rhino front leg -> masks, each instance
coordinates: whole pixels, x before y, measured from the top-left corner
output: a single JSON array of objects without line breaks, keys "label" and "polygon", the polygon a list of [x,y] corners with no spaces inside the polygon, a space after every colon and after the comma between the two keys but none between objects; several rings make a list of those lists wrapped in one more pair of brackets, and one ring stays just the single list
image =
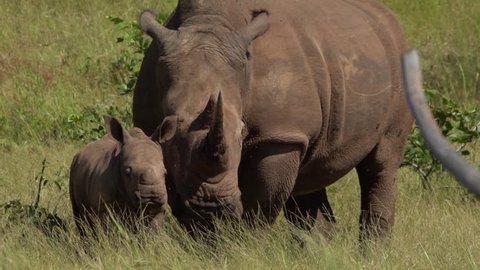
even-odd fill
[{"label": "rhino front leg", "polygon": [[400,138],[391,139],[385,136],[376,147],[371,152],[356,168],[359,179],[361,191],[360,237],[360,241],[371,240],[375,240],[375,238],[385,238],[390,235],[394,222],[396,183],[396,174],[400,166],[403,155],[404,147],[404,139]]},{"label": "rhino front leg", "polygon": [[165,213],[163,212],[161,213],[159,213],[152,217],[148,222],[147,226],[151,229],[155,231],[158,230],[160,230],[163,226],[165,218]]},{"label": "rhino front leg", "polygon": [[284,209],[285,216],[291,223],[300,228],[306,230],[317,230],[321,233],[328,239],[332,239],[335,229],[335,224],[336,222],[333,211],[328,200],[326,189],[321,189],[321,190],[305,195],[295,196],[291,196],[288,200]]},{"label": "rhino front leg", "polygon": [[255,148],[255,151],[244,155],[240,169],[240,179],[239,183],[242,194],[242,201],[245,212],[244,217],[249,222],[254,224],[259,222],[269,224],[273,222],[278,216],[293,189],[298,174],[300,159],[301,147],[296,144],[265,143]]}]

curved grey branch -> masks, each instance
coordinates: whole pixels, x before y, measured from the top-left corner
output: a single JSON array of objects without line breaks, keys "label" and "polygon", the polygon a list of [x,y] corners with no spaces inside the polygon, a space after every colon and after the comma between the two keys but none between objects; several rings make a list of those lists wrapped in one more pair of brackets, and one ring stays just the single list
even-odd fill
[{"label": "curved grey branch", "polygon": [[428,147],[435,158],[440,161],[449,172],[470,191],[480,197],[480,173],[456,152],[455,150],[443,136],[435,121],[435,120],[428,106],[427,101],[422,86],[422,79],[419,56],[416,50],[411,50],[403,55],[402,60],[403,76],[407,99],[411,110]]}]

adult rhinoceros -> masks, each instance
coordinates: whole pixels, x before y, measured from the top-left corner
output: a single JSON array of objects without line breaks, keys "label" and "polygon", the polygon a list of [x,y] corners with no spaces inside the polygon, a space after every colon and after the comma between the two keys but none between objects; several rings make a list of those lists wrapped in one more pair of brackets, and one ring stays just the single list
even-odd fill
[{"label": "adult rhinoceros", "polygon": [[402,30],[394,15],[375,0],[314,0],[292,1],[264,0],[181,0],[165,26],[159,25],[153,12],[146,10],[140,16],[141,28],[154,39],[144,58],[134,95],[133,113],[134,124],[149,133],[160,123],[166,164],[177,200],[171,203],[173,213],[183,222],[209,220],[212,216],[225,214],[237,216],[258,213],[268,222],[273,221],[285,205],[288,220],[297,222],[296,216],[317,221],[322,228],[329,228],[335,221],[324,189],[356,167],[361,188],[361,224],[364,232],[375,231],[382,235],[390,230],[394,222],[395,176],[402,159],[405,144],[412,122],[402,90],[400,55],[406,47]]}]

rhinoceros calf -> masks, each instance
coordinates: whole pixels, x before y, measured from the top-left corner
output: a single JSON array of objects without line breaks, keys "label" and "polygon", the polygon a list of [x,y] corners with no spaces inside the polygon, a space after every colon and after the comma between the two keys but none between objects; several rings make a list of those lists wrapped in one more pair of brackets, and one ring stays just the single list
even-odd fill
[{"label": "rhinoceros calf", "polygon": [[162,148],[155,141],[155,134],[150,137],[146,136],[140,128],[133,128],[127,132],[115,118],[105,117],[105,123],[108,134],[101,139],[89,144],[75,155],[70,169],[70,196],[74,215],[77,226],[81,233],[85,233],[83,226],[89,225],[93,228],[96,217],[103,224],[110,213],[116,214],[125,221],[131,221],[136,216],[142,214],[152,227],[157,227],[162,224],[166,208],[167,198],[165,183],[165,176],[166,172],[163,162]]},{"label": "rhinoceros calf", "polygon": [[248,216],[252,213],[260,213],[269,223],[277,217],[282,207],[286,207],[287,219],[310,229],[312,224],[305,224],[298,217],[317,222],[325,231],[335,223],[325,189],[353,169],[357,170],[361,191],[361,232],[372,232],[383,236],[389,232],[394,222],[395,194],[395,177],[402,160],[405,144],[413,122],[402,91],[400,56],[407,46],[403,32],[394,14],[375,0],[309,0],[295,1],[263,0],[181,0],[165,26],[160,25],[151,11],[144,11],[140,17],[141,27],[154,39],[145,56],[135,90],[133,109],[134,124],[149,133],[162,122],[162,137],[167,169],[174,185],[177,204],[172,205],[173,214],[186,224],[193,220],[207,220],[216,215]]}]

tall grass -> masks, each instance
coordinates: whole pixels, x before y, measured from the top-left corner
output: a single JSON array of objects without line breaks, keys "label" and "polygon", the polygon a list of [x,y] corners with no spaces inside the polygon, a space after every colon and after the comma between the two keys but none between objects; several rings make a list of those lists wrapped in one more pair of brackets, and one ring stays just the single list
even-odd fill
[{"label": "tall grass", "polygon": [[99,233],[98,239],[80,239],[71,223],[68,231],[55,237],[48,237],[28,221],[22,224],[1,224],[2,240],[0,244],[0,254],[4,259],[1,265],[7,269],[43,268],[48,269],[66,268],[73,269],[91,268],[96,269],[112,268],[179,269],[370,269],[475,269],[480,261],[478,234],[480,229],[477,225],[480,212],[478,203],[472,200],[457,186],[452,184],[451,179],[442,179],[442,184],[453,187],[426,192],[421,192],[421,185],[411,184],[418,180],[409,171],[403,171],[399,178],[399,198],[396,224],[393,236],[388,245],[369,247],[366,257],[360,253],[357,246],[358,193],[355,177],[350,176],[331,189],[331,196],[338,220],[338,231],[332,242],[327,242],[318,235],[298,231],[281,218],[272,228],[249,230],[246,226],[231,224],[220,224],[219,237],[214,246],[195,241],[184,232],[171,217],[164,230],[155,234],[145,231],[135,234],[122,230],[113,230],[108,233]]},{"label": "tall grass", "polygon": [[[44,176],[47,181],[41,195],[40,205],[67,221],[67,231],[53,237],[44,233],[33,218],[25,217],[13,223],[4,208],[0,208],[0,269],[102,269],[107,268],[164,269],[349,269],[353,268],[436,269],[476,269],[480,263],[480,226],[480,205],[444,173],[437,178],[432,191],[423,190],[419,178],[407,169],[401,170],[398,180],[399,187],[396,222],[390,245],[372,248],[366,257],[360,255],[357,248],[359,204],[359,192],[356,178],[353,173],[328,189],[338,223],[338,230],[334,239],[328,244],[318,235],[297,231],[282,218],[271,228],[252,230],[230,224],[221,225],[218,243],[212,246],[193,241],[172,219],[165,230],[156,234],[115,232],[100,235],[99,241],[80,239],[74,229],[67,188],[69,166],[73,155],[91,134],[98,124],[96,116],[105,113],[119,114],[128,122],[131,101],[129,96],[121,96],[112,82],[112,65],[118,58],[124,45],[115,43],[119,32],[105,16],[110,15],[134,21],[142,8],[148,7],[167,14],[175,5],[177,1],[136,1],[130,0],[108,1],[16,1],[0,0],[0,204],[17,199],[24,204],[33,204],[43,160],[47,159]],[[473,0],[431,0],[413,1],[385,0],[403,22],[411,44],[421,50],[425,65],[427,86],[441,91],[459,100],[473,104],[478,102],[478,95],[480,2]],[[475,154],[472,161],[480,162]],[[305,244],[304,248],[299,242],[299,237]]]},{"label": "tall grass", "polygon": [[383,0],[384,3],[397,13],[404,26],[405,30],[408,35],[409,43],[419,49],[422,55],[425,74],[426,86],[437,90],[461,101],[473,104],[480,96],[480,17],[478,12],[480,8],[480,1],[472,0],[459,0],[455,1],[443,0],[421,0],[417,1]]}]

